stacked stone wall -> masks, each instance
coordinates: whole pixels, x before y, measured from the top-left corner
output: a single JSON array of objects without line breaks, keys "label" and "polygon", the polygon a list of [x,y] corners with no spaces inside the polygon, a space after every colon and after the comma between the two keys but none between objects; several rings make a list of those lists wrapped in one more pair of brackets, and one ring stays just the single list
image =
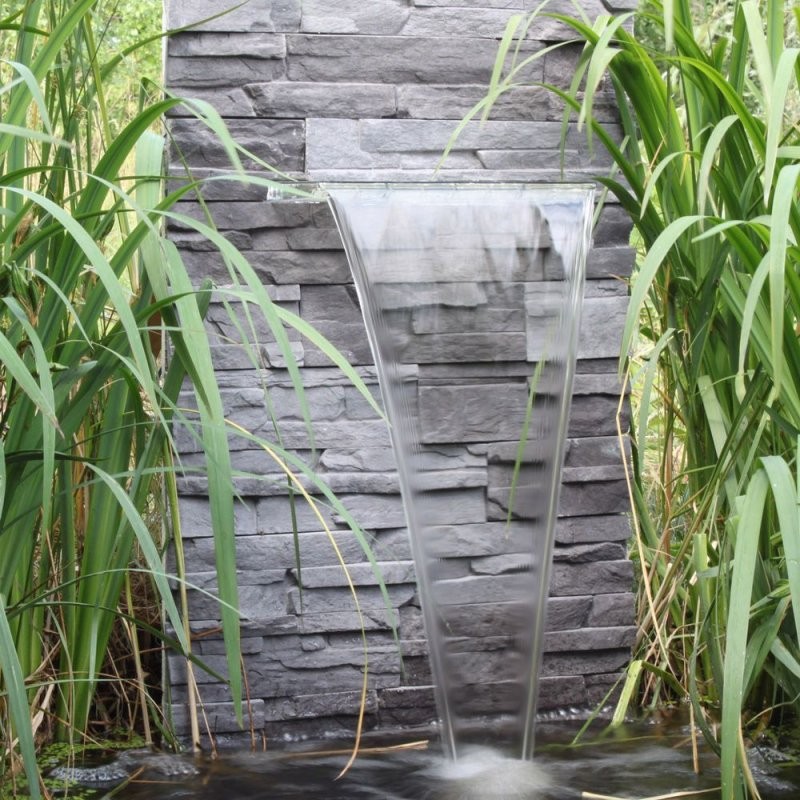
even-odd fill
[{"label": "stacked stone wall", "polygon": [[[226,288],[231,280],[223,258],[187,226],[172,223],[172,236],[197,282],[210,276],[219,287],[208,314],[216,368],[230,420],[309,459],[369,537],[399,623],[399,644],[393,639],[389,611],[363,551],[341,516],[320,505],[332,538],[306,502],[290,503],[284,474],[265,450],[242,438],[233,440],[239,499],[236,512],[243,652],[250,701],[248,723],[268,736],[353,732],[360,699],[364,658],[360,630],[364,626],[370,648],[366,727],[381,728],[430,722],[435,716],[424,634],[394,462],[385,424],[319,347],[290,329],[291,348],[301,370],[314,431],[314,449],[282,354],[264,323],[255,323],[256,348],[240,345],[247,317]],[[171,91],[213,104],[239,142],[257,157],[292,177],[335,180],[429,180],[457,123],[486,92],[500,36],[510,15],[534,8],[530,0],[254,0],[169,39],[166,71]],[[618,206],[608,201],[599,217],[591,253],[556,540],[539,708],[593,705],[601,700],[625,667],[633,634],[632,566],[626,557],[628,499],[617,427],[629,424],[616,370],[633,253],[628,244],[630,224]],[[188,199],[179,210],[198,219],[209,210],[218,228],[246,255],[277,305],[298,315],[335,343],[379,399],[376,375],[350,274],[331,215],[323,204],[267,200],[264,187],[219,180],[204,188],[205,207]],[[440,172],[442,180],[586,180],[609,169],[609,159],[570,123],[561,167],[562,108],[552,94],[526,87],[500,99],[487,123],[468,123]],[[205,482],[198,442],[188,429],[175,431],[186,473],[180,480],[182,521],[189,578],[200,589],[191,591],[195,648],[204,661],[223,674],[225,667],[214,590],[213,553]],[[456,442],[442,446],[435,469],[441,483],[439,520],[454,541],[474,542],[487,522],[487,459]],[[171,120],[173,166],[181,156],[198,176],[226,170],[227,157],[218,140],[190,114],[178,110]],[[199,687],[210,729],[219,736],[237,731],[227,686],[200,672]],[[531,61],[525,80],[567,85],[572,76],[577,50],[570,47]],[[176,28],[219,13],[229,0],[169,0],[168,25]],[[532,27],[522,53],[528,56],[567,36],[561,24],[544,18]],[[173,710],[180,726],[186,722],[185,666],[176,658],[170,662]],[[503,564],[488,553],[470,553],[466,561],[473,576],[502,575]],[[482,364],[473,370],[487,380],[486,402],[497,397],[490,383],[507,377],[508,364]],[[356,611],[339,554],[358,589],[361,614]],[[599,0],[584,0],[589,17],[606,12]],[[613,102],[596,108],[613,128]],[[571,13],[571,2],[556,0],[550,9]]]}]

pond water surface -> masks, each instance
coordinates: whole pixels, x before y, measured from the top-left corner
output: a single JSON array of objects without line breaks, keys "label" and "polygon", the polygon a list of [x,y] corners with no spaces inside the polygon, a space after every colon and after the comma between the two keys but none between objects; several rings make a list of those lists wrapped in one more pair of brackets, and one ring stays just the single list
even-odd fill
[{"label": "pond water surface", "polygon": [[[196,774],[179,779],[162,779],[144,772],[113,795],[121,800],[140,800],[157,796],[162,800],[273,800],[293,798],[416,800],[490,800],[494,798],[529,800],[596,800],[608,798],[704,798],[716,800],[720,797],[716,758],[700,742],[698,774],[693,769],[692,745],[689,727],[679,719],[661,718],[627,724],[611,732],[595,733],[577,745],[570,745],[580,724],[566,721],[544,721],[537,727],[537,755],[535,764],[504,758],[496,751],[478,747],[455,765],[443,758],[436,740],[420,740],[408,735],[378,747],[371,740],[346,774],[336,779],[348,759],[349,742],[308,744],[291,750],[225,751],[216,758],[199,758]],[[751,764],[764,800],[791,800],[800,797],[800,767],[773,748],[761,746],[751,748]]]}]

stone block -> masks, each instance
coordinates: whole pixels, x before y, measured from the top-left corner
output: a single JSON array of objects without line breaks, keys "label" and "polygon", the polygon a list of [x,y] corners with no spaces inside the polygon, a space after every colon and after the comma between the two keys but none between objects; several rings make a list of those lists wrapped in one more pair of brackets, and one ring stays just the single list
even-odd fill
[{"label": "stone block", "polygon": [[579,359],[576,364],[576,374],[585,375],[595,375],[615,373],[618,369],[619,363],[619,359]]},{"label": "stone block", "polygon": [[[348,564],[346,570],[340,566],[303,567],[301,571],[303,588],[308,589],[348,586],[352,584],[360,587],[378,585],[381,581],[387,586],[394,584],[415,584],[414,564],[411,560],[400,562],[378,562],[375,569],[372,564],[367,563],[357,564]],[[296,582],[298,578],[298,569],[292,569],[290,573]]]},{"label": "stone block", "polygon": [[629,304],[627,296],[613,297],[587,297],[583,304],[578,349],[578,358],[611,358],[618,357],[621,349],[622,334]]},{"label": "stone block", "polygon": [[590,707],[597,707],[601,705],[614,705],[617,701],[623,688],[624,670],[622,667],[617,671],[610,674],[586,675],[587,697]]},{"label": "stone block", "polygon": [[[225,733],[242,732],[236,717],[233,702],[207,702],[203,701],[202,712],[209,729],[215,733]],[[265,709],[263,699],[252,699],[243,707],[244,721],[244,729],[251,729],[259,730],[264,727],[265,717]],[[186,703],[173,703],[171,707],[172,721],[176,730],[189,730],[189,710]]]},{"label": "stone block", "polygon": [[[228,283],[232,280],[230,266],[226,264],[219,252],[214,250],[209,251],[185,250],[181,254],[182,262],[194,284],[198,285],[207,279],[215,283]],[[253,267],[252,254],[245,251],[240,251],[240,255]],[[243,369],[244,364],[234,368]]]},{"label": "stone block", "polygon": [[564,652],[628,649],[632,646],[636,633],[636,626],[618,626],[617,627],[585,628],[580,630],[551,632],[545,634],[544,645],[545,652]]},{"label": "stone block", "polygon": [[338,471],[324,475],[327,486],[337,495],[346,493],[397,494],[400,490],[399,478],[396,472],[386,473],[347,473]]},{"label": "stone block", "polygon": [[[266,721],[277,721],[323,717],[358,715],[362,702],[362,692],[332,692],[328,691],[321,694],[303,695],[293,697],[271,698],[264,703],[264,716]],[[377,710],[378,702],[377,693],[373,690],[369,690],[364,701],[365,713],[373,713]]]},{"label": "stone block", "polygon": [[[304,499],[296,498],[293,508],[284,496],[255,498],[256,514],[256,529],[253,533],[269,534],[276,533],[287,533],[294,530],[318,532],[321,528],[320,520],[312,508]],[[317,509],[328,524],[333,524],[331,513],[327,506],[317,504]]]},{"label": "stone block", "polygon": [[[325,588],[303,590],[302,597],[298,588],[291,589],[288,594],[289,609],[291,613],[316,615],[324,613],[343,611],[352,612],[355,608],[354,598],[348,587],[327,587]],[[375,587],[358,587],[358,604],[362,611],[369,609],[387,610],[382,590]],[[397,584],[387,587],[387,594],[394,608],[411,601],[415,594],[416,586]]]},{"label": "stone block", "polygon": [[[282,616],[286,614],[287,592],[286,587],[282,581],[265,584],[239,586],[239,611],[243,619],[249,620],[259,624],[267,620]],[[189,587],[189,601],[192,617],[199,619],[218,619],[221,613],[219,603],[215,595],[205,592],[201,593]],[[215,574],[212,579],[217,580]]]},{"label": "stone block", "polygon": [[[332,685],[342,692],[352,692],[359,691],[363,684],[363,666],[348,665],[323,669],[288,669],[279,664],[268,668],[259,663],[249,665],[248,674],[248,682],[252,696],[262,697],[265,701],[271,698],[301,695],[328,694]],[[374,686],[397,685],[397,677],[393,676],[388,680],[376,680]]]},{"label": "stone block", "polygon": [[[231,372],[217,378],[219,386],[226,389],[241,388],[252,388],[255,384],[286,388],[294,388],[295,378],[286,369],[251,369]],[[307,368],[302,371],[303,385],[308,388],[335,386],[352,386],[351,380],[339,368]],[[293,285],[268,287],[267,291],[276,301],[289,302],[296,297],[300,287]],[[377,372],[373,366],[355,368],[354,371],[367,386],[377,386]]]},{"label": "stone block", "polygon": [[[233,300],[229,304],[211,303],[205,318],[206,326],[212,345],[262,345],[275,342],[275,331],[282,331],[291,344],[298,344],[299,334],[293,329],[284,327],[280,321],[276,320],[273,308],[278,303],[268,302],[263,310],[254,303],[248,303],[246,311],[242,303]],[[263,405],[265,397],[269,390],[264,382],[261,389],[253,388],[253,401],[248,405]],[[297,303],[280,303],[282,307],[297,314]],[[302,346],[297,349],[297,356],[304,352]],[[256,396],[259,392],[261,396],[260,402]],[[248,366],[252,369],[252,362]]]},{"label": "stone block", "polygon": [[[314,441],[318,449],[364,447],[388,447],[390,443],[388,429],[384,420],[343,420],[315,422],[313,427]],[[284,447],[288,449],[311,449],[311,442],[305,424],[296,422],[285,422],[280,425],[281,439]],[[233,443],[234,448],[238,443]]]},{"label": "stone block", "polygon": [[429,725],[438,719],[432,686],[400,686],[402,687],[386,688],[379,691],[378,696],[380,726],[384,729],[393,729],[399,726],[418,726]]},{"label": "stone block", "polygon": [[478,488],[487,486],[487,469],[446,469],[439,471],[423,471],[416,474],[412,480],[413,490],[416,494],[416,500],[428,510],[430,506],[430,500],[437,504],[438,491],[446,489],[452,490]]},{"label": "stone block", "polygon": [[628,625],[635,617],[635,597],[633,593],[625,592],[614,594],[601,594],[594,597],[590,616],[587,623],[590,627],[607,626],[621,626]]},{"label": "stone block", "polygon": [[545,511],[548,507],[553,487],[557,477],[554,473],[552,465],[545,462],[527,462],[522,465],[515,479],[511,463],[499,466],[491,465],[489,471],[489,487],[487,493],[487,515],[489,519],[502,521],[510,518],[529,521],[534,530],[540,531]]},{"label": "stone block", "polygon": [[424,443],[449,442],[515,441],[523,427],[528,391],[526,383],[508,383],[501,385],[419,386],[419,406],[421,438]]},{"label": "stone block", "polygon": [[[382,307],[388,311],[400,310],[411,311],[416,332],[429,332],[439,329],[438,325],[424,324],[427,315],[449,312],[465,312],[473,315],[480,307],[486,306],[488,301],[487,290],[490,286],[478,284],[478,273],[471,275],[475,280],[464,282],[450,280],[446,283],[435,264],[430,263],[427,269],[436,282],[394,283],[381,283],[377,289]],[[404,274],[399,268],[396,274],[398,280],[403,280]],[[412,255],[416,258],[425,255],[416,250]]]},{"label": "stone block", "polygon": [[526,571],[531,569],[531,554],[524,553],[507,554],[487,556],[470,560],[470,571],[477,575],[501,575]]},{"label": "stone block", "polygon": [[585,296],[588,298],[594,298],[629,297],[629,288],[627,283],[615,277],[606,277],[589,280],[586,284],[586,291]]},{"label": "stone block", "polygon": [[475,4],[472,8],[463,2],[460,8],[434,7],[422,7],[410,15],[400,32],[405,36],[428,37],[442,36],[457,39],[479,39],[483,38],[496,39],[502,35],[508,21],[513,14],[520,12],[512,6],[490,7],[483,3]]},{"label": "stone block", "polygon": [[[256,535],[238,535],[236,540],[237,566],[246,582],[254,582],[247,574],[265,569],[286,571],[297,567],[297,549],[300,555],[302,574],[306,568],[333,566],[339,564],[339,556],[348,564],[363,562],[366,556],[365,547],[369,548],[371,554],[377,561],[408,561],[410,557],[408,539],[405,529],[383,531],[374,535],[367,535],[363,546],[351,531],[311,532],[297,533],[275,533]],[[186,548],[187,559],[195,570],[201,571],[213,568],[215,556],[212,541],[207,538],[187,541]]]},{"label": "stone block", "polygon": [[[299,648],[287,648],[279,652],[269,651],[275,655],[272,659],[262,656],[259,660],[259,668],[268,671],[283,668],[287,670],[320,671],[320,678],[325,670],[351,666],[362,669],[367,662],[370,677],[375,678],[388,675],[399,676],[401,664],[400,652],[394,644],[387,646],[373,646],[369,648],[369,653],[365,654],[363,646],[352,648],[335,648],[327,647],[319,650],[305,651]],[[396,686],[398,681],[391,681]]]},{"label": "stone block", "polygon": [[287,35],[287,74],[290,80],[317,82],[413,83],[420,82],[462,84],[467,83],[486,83],[490,77],[497,50],[497,42],[490,39],[471,39],[468,44],[470,59],[464,59],[466,42],[455,39],[333,34],[325,36],[307,35]]},{"label": "stone block", "polygon": [[564,675],[582,675],[589,676],[597,672],[606,673],[617,672],[625,668],[630,659],[630,650],[626,648],[612,650],[544,653],[540,675],[546,677]]},{"label": "stone block", "polygon": [[[294,120],[266,120],[246,119],[229,119],[228,124],[230,133],[236,141],[264,162],[284,171],[304,169],[304,122]],[[171,124],[171,130],[175,145],[191,167],[222,168],[230,167],[229,158],[217,135],[201,122],[193,119],[174,119]],[[243,158],[244,167],[250,169],[259,169],[259,163]]]},{"label": "stone block", "polygon": [[168,58],[214,57],[219,58],[227,57],[255,59],[283,59],[286,55],[286,44],[284,36],[261,33],[249,36],[238,33],[220,32],[199,32],[190,31],[169,36],[167,47]]},{"label": "stone block", "polygon": [[[237,86],[216,86],[208,88],[192,85],[190,92],[185,93],[192,99],[208,103],[223,117],[251,117],[255,115],[250,99],[243,89]],[[166,117],[195,117],[192,107],[187,103],[183,103],[169,110]],[[172,90],[182,96],[181,88],[172,83]],[[209,187],[203,187],[203,191],[207,191]]]},{"label": "stone block", "polygon": [[244,86],[244,90],[256,116],[275,118],[333,117],[374,118],[393,116],[397,111],[395,88],[382,84],[344,83],[292,81],[275,81],[264,83],[255,83]]},{"label": "stone block", "polygon": [[620,441],[618,436],[574,438],[566,440],[564,467],[576,467],[606,465],[623,465],[623,459],[630,459],[630,449],[628,440]]},{"label": "stone block", "polygon": [[422,472],[442,470],[485,469],[487,465],[487,459],[485,453],[471,450],[470,446],[444,444],[428,446],[415,455],[414,466]]},{"label": "stone block", "polygon": [[267,59],[256,57],[219,58],[211,56],[194,56],[170,59],[166,67],[165,76],[167,87],[186,97],[190,97],[196,88],[202,91],[210,88],[225,89],[241,88],[248,84],[282,79],[285,74],[285,61],[277,59]]},{"label": "stone block", "polygon": [[[281,344],[269,342],[260,346],[260,358],[255,361],[251,360],[250,366],[257,362],[261,366],[277,368],[286,368],[288,363],[294,363],[298,368],[305,364],[305,349],[302,342],[288,341],[288,348],[285,342]],[[292,337],[291,327],[288,331],[288,339]]]},{"label": "stone block", "polygon": [[573,564],[553,563],[551,579],[551,596],[566,596],[614,593],[625,593],[630,591],[634,581],[633,566],[627,559],[618,561],[582,564]]},{"label": "stone block", "polygon": [[[526,362],[502,362],[448,363],[422,364],[418,366],[419,381],[424,385],[429,384],[499,383],[513,381],[521,383],[529,379],[536,368]],[[485,448],[478,444],[465,446],[471,452],[485,454]]]},{"label": "stone block", "polygon": [[482,558],[505,554],[530,552],[531,540],[531,528],[529,524],[513,522],[508,525],[504,522],[480,522],[473,524],[426,526],[426,535],[425,550],[429,557],[443,559],[457,556],[470,558],[474,569],[479,570]]},{"label": "stone block", "polygon": [[[267,563],[262,563],[247,570],[237,569],[236,573],[239,586],[244,588],[263,587],[274,587],[279,584],[283,587],[290,585],[285,570],[277,570]],[[216,592],[217,575],[215,571],[204,571],[194,570],[186,572],[186,581],[189,588],[204,590],[210,594]]]},{"label": "stone block", "polygon": [[[561,46],[549,52],[545,60],[544,81],[548,84],[555,86],[564,90],[568,89],[574,77],[576,66],[582,50],[582,45],[578,42]],[[602,81],[599,90],[604,88]]]},{"label": "stone block", "polygon": [[[545,141],[541,148],[499,149],[477,149],[477,156],[484,169],[492,171],[509,170],[536,170],[552,168],[562,159],[562,153],[554,149]],[[576,150],[564,150],[563,157],[576,167],[591,167],[596,169],[600,166],[595,160],[583,158]]]},{"label": "stone block", "polygon": [[[182,497],[179,502],[179,511],[181,522],[181,536],[185,539],[212,537],[211,515],[208,500],[203,498]],[[255,504],[251,501],[239,501],[234,504],[234,524],[237,535],[248,535],[256,532],[257,528]]]},{"label": "stone block", "polygon": [[501,724],[506,719],[520,714],[520,694],[518,685],[511,682],[492,683],[485,688],[481,687],[473,702],[470,703],[471,713],[483,715],[489,718],[496,717]]},{"label": "stone block", "polygon": [[[262,180],[244,179],[230,170],[219,170],[204,168],[193,168],[189,175],[183,165],[174,163],[167,166],[167,173],[169,177],[167,187],[170,192],[185,187],[188,182],[203,180],[203,184],[195,185],[194,191],[202,196],[206,200],[214,202],[264,202],[266,191]],[[247,117],[253,116],[243,109],[240,116]]]},{"label": "stone block", "polygon": [[551,631],[567,630],[580,628],[587,624],[588,617],[592,607],[592,597],[554,597],[548,599],[546,615],[546,630]]},{"label": "stone block", "polygon": [[[222,231],[234,230],[240,233],[244,232],[275,228],[288,228],[310,224],[312,213],[311,204],[296,203],[264,202],[265,188],[261,187],[259,190],[261,202],[208,202],[205,208],[195,201],[182,202],[176,205],[176,209],[181,216],[205,222],[206,209],[211,215],[215,226]],[[169,230],[185,230],[190,229],[187,223],[180,219],[168,218]],[[295,284],[302,283],[296,280]]]},{"label": "stone block", "polygon": [[557,519],[555,534],[556,542],[563,545],[582,543],[627,542],[631,535],[631,527],[629,517],[623,514],[616,515],[590,515],[582,517],[562,518]]},{"label": "stone block", "polygon": [[351,364],[372,364],[372,357],[357,296],[352,285],[340,285],[306,286],[303,290],[300,313],[302,318],[310,324],[343,354]]},{"label": "stone block", "polygon": [[[363,650],[364,642],[360,631],[340,631],[331,633],[328,637],[320,637],[326,645],[335,648],[343,648],[350,649],[359,648]],[[390,631],[370,631],[367,637],[369,647],[377,646],[384,647],[390,646],[401,655],[406,652],[406,645],[415,644],[396,640]]]},{"label": "stone block", "polygon": [[[428,174],[437,167],[443,148],[421,148],[379,152],[364,147],[362,141],[362,122],[346,119],[320,118],[307,118],[306,123],[306,170],[313,176],[324,170],[346,169],[393,170],[400,172],[407,170],[425,170]],[[449,166],[465,168],[480,168],[480,162],[474,154],[457,152],[448,161]],[[350,180],[349,175],[343,175],[342,180]]]},{"label": "stone block", "polygon": [[[410,4],[415,7],[424,8],[463,8],[466,0],[410,0]],[[524,0],[479,0],[482,7],[489,8],[522,10],[524,7]]]},{"label": "stone block", "polygon": [[[444,223],[421,242],[410,238],[395,242],[380,231],[384,225],[407,225],[399,210],[388,221],[383,213],[374,215],[377,227],[375,239],[364,246],[362,252],[368,264],[373,260],[379,264],[380,281],[373,286],[381,305],[385,309],[421,312],[430,315],[434,310],[474,308],[478,312],[493,309],[522,309],[523,282],[540,281],[543,276],[543,242],[535,240],[541,233],[533,230],[530,237],[522,233],[515,235],[513,229],[518,221],[520,226],[530,224],[523,213],[513,219],[509,209],[502,208],[494,219],[481,213],[481,224],[499,227],[502,223],[512,230],[495,231],[493,235],[474,235],[475,217],[471,214],[464,214],[455,230],[444,231]],[[448,211],[455,215],[457,207],[451,206]]]},{"label": "stone block", "polygon": [[[514,603],[519,597],[524,596],[530,589],[531,581],[529,574],[517,574],[494,575],[488,576],[480,575],[454,579],[437,581],[433,591],[437,605],[456,606],[472,606],[484,604]],[[447,611],[448,620],[452,625],[452,612]]]},{"label": "stone block", "polygon": [[626,555],[626,548],[622,543],[612,542],[600,542],[596,543],[574,545],[570,547],[562,547],[558,546],[554,549],[553,560],[563,563],[581,563],[623,560]]},{"label": "stone block", "polygon": [[[180,251],[213,252],[219,249],[218,244],[203,236],[199,233],[195,233],[188,221],[181,220],[174,225],[170,225],[171,231],[170,237]],[[222,231],[217,227],[217,229],[225,240],[241,251],[252,248],[252,237],[245,231],[232,230]],[[184,226],[185,230],[181,230],[179,226]]]},{"label": "stone block", "polygon": [[621,469],[616,467],[599,466],[579,468],[581,473],[572,476],[570,468],[566,468],[559,500],[559,515],[566,516],[624,513],[630,506],[630,497],[626,480],[620,476]]},{"label": "stone block", "polygon": [[412,686],[425,686],[430,687],[433,681],[431,671],[429,659],[426,657],[410,657],[404,658],[403,665],[403,685]]},{"label": "stone block", "polygon": [[321,387],[310,387],[303,390],[302,400],[293,389],[288,388],[264,386],[264,388],[242,389],[221,389],[224,414],[253,432],[272,430],[272,423],[269,418],[270,412],[274,413],[274,417],[279,423],[283,421],[303,421],[305,411],[312,420],[335,420],[344,416],[345,409],[344,396],[344,387],[337,386]]},{"label": "stone block", "polygon": [[[339,251],[320,251],[282,252],[256,251],[249,255],[252,264],[265,282],[280,284],[290,284],[299,283],[316,285],[323,284],[340,284],[350,281],[350,273],[345,254]],[[324,363],[316,362],[317,366],[330,365],[326,359]]]},{"label": "stone block", "polygon": [[[457,524],[471,523],[485,519],[484,491],[480,488],[434,491],[424,493],[426,525]],[[405,516],[400,496],[362,495],[353,495],[340,498],[352,515],[363,528],[370,529],[400,528],[405,526]]]},{"label": "stone block", "polygon": [[588,703],[585,681],[583,676],[541,677],[538,683],[538,694],[537,709],[541,712],[556,709],[586,707]]},{"label": "stone block", "polygon": [[[579,374],[575,376],[568,432],[570,437],[613,435],[617,433],[616,417],[620,402],[620,396],[623,390],[616,375]],[[629,409],[623,404],[620,423],[623,431],[627,429],[629,417]]]},{"label": "stone block", "polygon": [[[450,121],[428,120],[367,120],[360,122],[360,144],[365,152],[386,153],[427,151],[441,154],[453,133],[454,127]],[[536,142],[537,148],[552,150],[556,155],[561,144],[562,132],[560,123],[532,121],[489,121],[483,123],[470,122],[461,130],[454,146],[454,150],[526,150],[531,148],[531,142]],[[581,137],[576,128],[571,125],[566,143],[580,143]]]},{"label": "stone block", "polygon": [[320,455],[319,466],[326,471],[369,472],[382,472],[396,469],[396,463],[393,451],[390,447],[367,447],[351,449],[329,449]]},{"label": "stone block", "polygon": [[[381,417],[376,410],[369,398],[376,404],[378,408],[382,408],[383,404],[381,394],[377,386],[368,387],[369,391],[369,396],[365,396],[361,389],[354,387],[345,387],[345,405],[347,418],[353,420],[373,420]],[[396,468],[396,464],[387,468],[393,472]],[[453,461],[450,465],[454,465]]]},{"label": "stone block", "polygon": [[295,250],[343,250],[342,242],[337,230],[333,228],[308,227],[291,230],[286,233],[286,243],[289,248]]},{"label": "stone block", "polygon": [[611,203],[604,206],[600,218],[593,231],[593,238],[594,246],[599,248],[625,246],[629,244],[632,227],[632,222],[626,210],[619,205]]},{"label": "stone block", "polygon": [[[443,85],[403,84],[396,87],[397,115],[404,118],[441,120],[446,119],[461,120],[479,102],[486,96],[486,85]],[[494,120],[540,120],[560,118],[560,111],[553,99],[545,90],[535,87],[522,87],[499,97],[492,109],[490,118]]]},{"label": "stone block", "polygon": [[267,32],[299,30],[302,0],[252,0],[238,5],[228,0],[194,0],[190,3],[171,0],[167,4],[167,28],[171,29],[191,25],[193,30],[198,31],[248,32],[262,31]]},{"label": "stone block", "polygon": [[465,331],[490,333],[513,332],[520,332],[525,330],[525,314],[521,302],[516,307],[510,304],[505,306],[485,305],[473,307],[428,306],[414,309],[411,316],[412,330],[415,335],[436,334],[454,334]]},{"label": "stone block", "polygon": [[358,0],[338,0],[334,6],[327,0],[304,0],[301,29],[305,33],[320,34],[363,34],[389,36],[401,33],[409,17],[410,10],[405,0],[372,0],[368,4]]},{"label": "stone block", "polygon": [[423,619],[421,609],[418,605],[409,605],[400,608],[397,613],[398,619],[398,629],[401,640],[407,640],[424,639],[425,635]]},{"label": "stone block", "polygon": [[373,608],[362,608],[360,612],[336,610],[313,613],[304,612],[298,619],[298,630],[304,633],[320,633],[324,635],[338,632],[367,631],[390,631],[394,624],[394,614],[385,608],[375,607]]},{"label": "stone block", "polygon": [[289,360],[300,367],[304,364],[304,350],[303,343],[298,341],[288,341],[288,348],[275,342],[259,342],[249,331],[244,331],[244,337],[250,336],[250,341],[230,343],[217,334],[210,333],[211,360],[215,370],[219,375],[229,371],[240,371],[246,369],[253,369],[255,365],[266,367],[285,368]]},{"label": "stone block", "polygon": [[[514,704],[519,705],[518,688],[517,680],[526,667],[522,655],[511,649],[498,652],[480,651],[464,651],[445,659],[448,677],[454,686],[460,686],[469,689],[459,699],[463,702],[468,694],[472,699],[466,705],[474,710],[478,710],[478,701],[482,710],[488,713],[499,713],[514,709]],[[510,683],[501,698],[494,689],[499,683]],[[516,698],[510,697],[509,693],[517,694]]]},{"label": "stone block", "polygon": [[587,256],[587,278],[594,280],[602,278],[613,277],[627,278],[631,275],[635,261],[636,253],[635,248],[624,246],[600,247],[593,246]]}]

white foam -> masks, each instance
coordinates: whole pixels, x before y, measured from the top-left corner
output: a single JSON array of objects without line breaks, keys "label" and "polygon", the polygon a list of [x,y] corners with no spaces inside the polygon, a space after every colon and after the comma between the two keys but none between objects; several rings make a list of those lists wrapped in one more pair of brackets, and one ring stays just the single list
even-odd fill
[{"label": "white foam", "polygon": [[428,773],[442,788],[441,800],[491,800],[495,798],[505,800],[532,800],[551,786],[551,782],[546,772],[534,762],[510,758],[495,750],[485,747],[476,747],[465,750],[458,760],[442,762],[428,769]]}]

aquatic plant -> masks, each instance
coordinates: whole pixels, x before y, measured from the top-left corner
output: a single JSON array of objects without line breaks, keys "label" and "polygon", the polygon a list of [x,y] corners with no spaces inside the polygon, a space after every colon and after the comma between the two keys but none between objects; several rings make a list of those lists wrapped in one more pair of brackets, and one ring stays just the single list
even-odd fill
[{"label": "aquatic plant", "polygon": [[[724,800],[758,792],[747,764],[744,742],[785,708],[796,715],[800,693],[800,594],[797,443],[800,430],[800,342],[796,331],[800,307],[800,208],[796,199],[800,160],[799,95],[800,51],[791,44],[798,19],[778,0],[731,0],[713,21],[695,18],[689,0],[651,0],[636,15],[600,16],[594,24],[578,16],[551,14],[574,31],[575,74],[570,86],[540,85],[564,100],[566,121],[584,126],[591,142],[609,152],[617,172],[597,178],[630,214],[643,257],[631,285],[631,304],[623,339],[627,373],[639,384],[638,421],[633,425],[632,491],[636,538],[633,550],[641,571],[640,632],[619,715],[642,681],[642,700],[653,705],[678,696],[690,698],[698,726],[721,755]],[[524,58],[519,46],[548,7],[512,19],[504,35],[488,95],[469,115],[488,115],[497,97],[516,88],[523,67],[562,45],[547,46]],[[611,102],[618,108],[622,136],[605,128],[594,110]],[[632,34],[630,24],[646,28],[644,39]]]},{"label": "aquatic plant", "polygon": [[[163,471],[178,392],[185,377],[204,387],[203,434],[209,454],[222,600],[229,605],[226,623],[234,690],[238,679],[235,581],[230,542],[233,505],[223,421],[201,319],[208,293],[195,295],[177,257],[159,232],[159,218],[188,187],[160,202],[161,138],[150,129],[176,100],[149,102],[112,138],[104,111],[104,87],[119,58],[105,64],[98,63],[91,1],[68,4],[29,2],[16,9],[3,25],[16,33],[16,51],[3,86],[0,136],[2,229],[0,348],[2,355],[0,564],[0,667],[8,717],[3,714],[7,742],[17,740],[31,770],[34,733],[57,719],[62,738],[85,729],[123,589],[130,597],[131,565],[138,559],[155,584],[182,649],[189,650],[185,626],[173,600],[162,564],[161,529],[146,526],[144,517],[154,500],[154,478]],[[161,379],[156,317],[164,318],[176,354]],[[124,179],[134,157],[141,177]],[[134,623],[129,629],[132,648],[137,642]]]},{"label": "aquatic plant", "polygon": [[[135,698],[124,713],[139,719],[149,740],[152,722],[166,734],[170,728],[147,686],[139,637],[179,649],[193,663],[182,572],[176,601],[163,563],[170,536],[182,566],[172,436],[174,422],[188,426],[203,446],[229,682],[236,708],[242,704],[234,541],[234,489],[228,437],[242,435],[225,418],[203,318],[210,301],[212,285],[194,286],[175,246],[162,233],[164,218],[179,216],[174,204],[199,188],[190,175],[175,181],[167,195],[162,184],[163,137],[158,131],[163,116],[181,102],[215,133],[229,156],[231,171],[216,177],[270,185],[268,178],[244,174],[240,152],[217,114],[204,103],[163,96],[142,86],[140,102],[123,124],[108,117],[106,92],[123,57],[148,40],[138,41],[105,60],[96,28],[96,0],[28,0],[12,8],[0,28],[15,37],[14,53],[2,67],[0,142],[0,677],[0,770],[22,753],[30,794],[39,796],[35,760],[36,739],[80,740],[86,733],[101,688],[114,684]],[[240,327],[267,327],[280,350],[310,432],[311,420],[286,328],[294,327],[344,369],[371,404],[373,398],[341,355],[302,320],[275,306],[250,265],[209,222],[179,218],[220,250],[230,270],[230,293],[245,311]],[[275,445],[258,438],[301,497],[300,474],[349,522],[371,557],[358,526],[312,471]],[[107,652],[113,634],[125,638],[134,663],[130,675],[115,674]],[[178,396],[189,385],[195,393],[196,409],[178,408]],[[137,612],[137,586],[151,595],[147,615]],[[257,347],[247,350],[257,364]]]}]

